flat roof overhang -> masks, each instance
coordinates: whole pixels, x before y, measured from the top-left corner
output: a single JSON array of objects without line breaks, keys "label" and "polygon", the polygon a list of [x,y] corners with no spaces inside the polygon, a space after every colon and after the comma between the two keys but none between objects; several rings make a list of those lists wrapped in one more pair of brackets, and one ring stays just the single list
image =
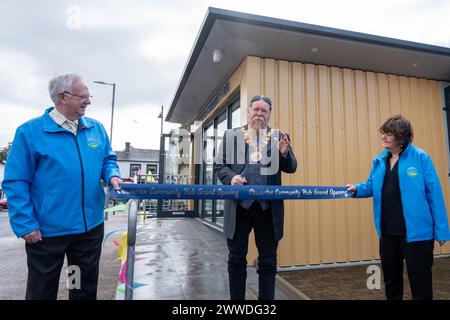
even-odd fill
[{"label": "flat roof overhang", "polygon": [[[445,81],[450,81],[450,48],[436,46],[332,28],[279,19],[214,8],[209,7],[177,87],[165,121],[190,125],[200,110],[219,89],[223,83],[247,56],[299,62],[408,76]],[[219,64],[212,61],[214,48],[223,51],[223,57]],[[312,53],[311,48],[317,48],[318,52]]]}]

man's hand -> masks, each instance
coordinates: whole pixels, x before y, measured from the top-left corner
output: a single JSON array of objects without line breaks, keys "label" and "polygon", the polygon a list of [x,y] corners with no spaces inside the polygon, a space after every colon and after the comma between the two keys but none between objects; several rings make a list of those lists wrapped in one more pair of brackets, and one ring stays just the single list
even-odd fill
[{"label": "man's hand", "polygon": [[42,238],[40,230],[36,230],[32,232],[31,232],[26,235],[22,237],[28,244],[32,244],[36,243],[43,240],[42,239]]},{"label": "man's hand", "polygon": [[286,158],[288,155],[289,147],[290,143],[288,139],[286,134],[280,131],[280,135],[281,135],[280,139],[278,142],[278,146],[280,153],[283,158]]},{"label": "man's hand", "polygon": [[246,178],[241,176],[242,175],[237,175],[233,177],[231,181],[231,185],[243,185],[248,182],[247,181]]},{"label": "man's hand", "polygon": [[109,182],[112,187],[116,190],[120,190],[119,183],[122,183],[122,181],[119,177],[115,176],[113,178],[112,176]]}]

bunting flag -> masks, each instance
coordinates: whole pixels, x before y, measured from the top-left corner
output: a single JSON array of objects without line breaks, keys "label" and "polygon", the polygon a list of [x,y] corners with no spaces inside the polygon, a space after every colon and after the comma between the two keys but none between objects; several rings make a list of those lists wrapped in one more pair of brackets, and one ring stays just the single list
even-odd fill
[{"label": "bunting flag", "polygon": [[[124,226],[118,229],[112,231],[108,233],[107,234],[104,239],[102,245],[104,245],[109,237],[115,233],[121,231],[123,231],[127,230],[128,225],[124,225]],[[116,246],[120,246],[120,244],[118,244],[116,240],[112,240],[112,241]]]},{"label": "bunting flag", "polygon": [[[119,276],[119,282],[126,284],[127,282],[126,272],[127,268],[127,261],[125,260],[121,269]],[[148,284],[139,283],[137,282],[133,282],[131,285],[131,286],[133,289],[136,288],[147,285]]]},{"label": "bunting flag", "polygon": [[126,230],[120,237],[119,244],[120,244],[117,250],[118,250],[118,254],[119,258],[121,261],[125,261],[127,258],[127,236],[128,234]]},{"label": "bunting flag", "polygon": [[122,283],[126,283],[126,276],[127,264],[127,260],[125,260],[121,269],[119,276],[119,281]]},{"label": "bunting flag", "polygon": [[129,208],[127,203],[123,204],[120,204],[113,207],[108,208],[104,209],[104,212],[107,213],[118,211],[121,211],[128,212],[128,208]]},{"label": "bunting flag", "polygon": [[[135,282],[130,285],[132,289],[135,289],[144,286],[145,286],[149,284],[137,283],[139,282]],[[118,285],[117,290],[119,292],[125,294],[125,285],[126,284],[122,283]]]},{"label": "bunting flag", "polygon": [[117,291],[121,293],[125,293],[125,286],[123,283],[119,285],[118,284]]}]

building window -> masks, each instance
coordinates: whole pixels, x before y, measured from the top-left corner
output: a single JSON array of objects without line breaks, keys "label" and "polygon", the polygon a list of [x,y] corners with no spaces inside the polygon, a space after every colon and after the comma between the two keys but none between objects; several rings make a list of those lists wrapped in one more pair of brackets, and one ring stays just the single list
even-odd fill
[{"label": "building window", "polygon": [[[203,133],[204,135],[204,154],[205,156],[203,160],[203,184],[214,184],[213,178],[214,152],[214,122],[211,122],[205,129]],[[208,221],[213,222],[213,200],[207,199],[203,201],[202,217]]]},{"label": "building window", "polygon": [[141,171],[141,164],[130,164],[130,177],[134,177],[135,176],[139,174],[137,173],[141,174],[140,169]]},{"label": "building window", "polygon": [[147,175],[151,174],[156,175],[157,173],[157,165],[155,164],[147,164],[146,169],[146,173]]},{"label": "building window", "polygon": [[154,183],[158,182],[158,176],[157,169],[157,165],[153,164],[147,164],[146,167],[146,183]]},{"label": "building window", "polygon": [[[204,151],[204,155],[203,164],[199,167],[201,174],[200,184],[221,184],[214,169],[214,162],[213,160],[219,147],[226,129],[235,128],[240,126],[240,105],[239,94],[230,104],[225,107],[222,113],[209,122],[203,131]],[[202,200],[204,201],[199,201],[200,215],[203,219],[223,227],[224,200]]]},{"label": "building window", "polygon": [[240,119],[240,106],[239,101],[236,101],[230,106],[229,111],[231,113],[230,120],[230,128],[235,128],[240,127],[241,124]]}]

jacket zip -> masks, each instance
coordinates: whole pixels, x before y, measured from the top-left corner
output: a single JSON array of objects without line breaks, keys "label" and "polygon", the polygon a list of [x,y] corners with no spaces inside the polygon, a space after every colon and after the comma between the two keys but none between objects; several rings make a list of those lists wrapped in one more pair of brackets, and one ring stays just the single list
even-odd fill
[{"label": "jacket zip", "polygon": [[402,209],[402,213],[403,219],[405,223],[405,230],[406,234],[405,235],[405,239],[404,239],[406,243],[409,243],[408,236],[407,224],[406,222],[405,213],[403,209],[404,207],[403,195],[401,185],[401,178],[400,161],[400,157],[399,155],[398,164],[398,172],[399,186],[401,199]]},{"label": "jacket zip", "polygon": [[[399,182],[400,196],[402,207],[402,213],[403,219],[405,223],[405,232],[406,230],[405,238],[405,242],[408,243],[408,234],[406,220],[404,215],[403,204],[403,196],[401,191],[401,187],[400,176],[401,176],[400,172],[400,156],[398,160],[398,176]],[[385,158],[381,158],[381,161],[385,168],[385,170],[389,170],[391,169],[387,167]],[[381,213],[380,218],[380,232],[382,232],[382,224],[381,226],[382,216],[383,212],[381,208],[380,209]],[[380,206],[382,206],[382,192],[381,190],[380,202]]]},{"label": "jacket zip", "polygon": [[[383,191],[382,193],[383,185],[382,183],[380,193],[380,237],[384,236],[382,234],[383,227],[382,224],[383,219],[382,214],[383,216],[382,201],[383,201],[382,197]],[[386,160],[385,158],[381,158],[381,162],[385,169],[386,170],[388,170],[385,160]],[[372,186],[372,195],[373,193],[373,184]],[[384,177],[383,179],[383,183],[384,183]],[[386,175],[386,171],[385,172]]]},{"label": "jacket zip", "polygon": [[83,218],[85,230],[85,232],[88,232],[87,222],[86,222],[85,203],[85,195],[84,188],[85,190],[84,181],[84,169],[79,146],[77,136],[76,136],[72,134],[73,138],[77,148],[78,157],[79,157],[81,173],[82,187],[82,206]]}]

